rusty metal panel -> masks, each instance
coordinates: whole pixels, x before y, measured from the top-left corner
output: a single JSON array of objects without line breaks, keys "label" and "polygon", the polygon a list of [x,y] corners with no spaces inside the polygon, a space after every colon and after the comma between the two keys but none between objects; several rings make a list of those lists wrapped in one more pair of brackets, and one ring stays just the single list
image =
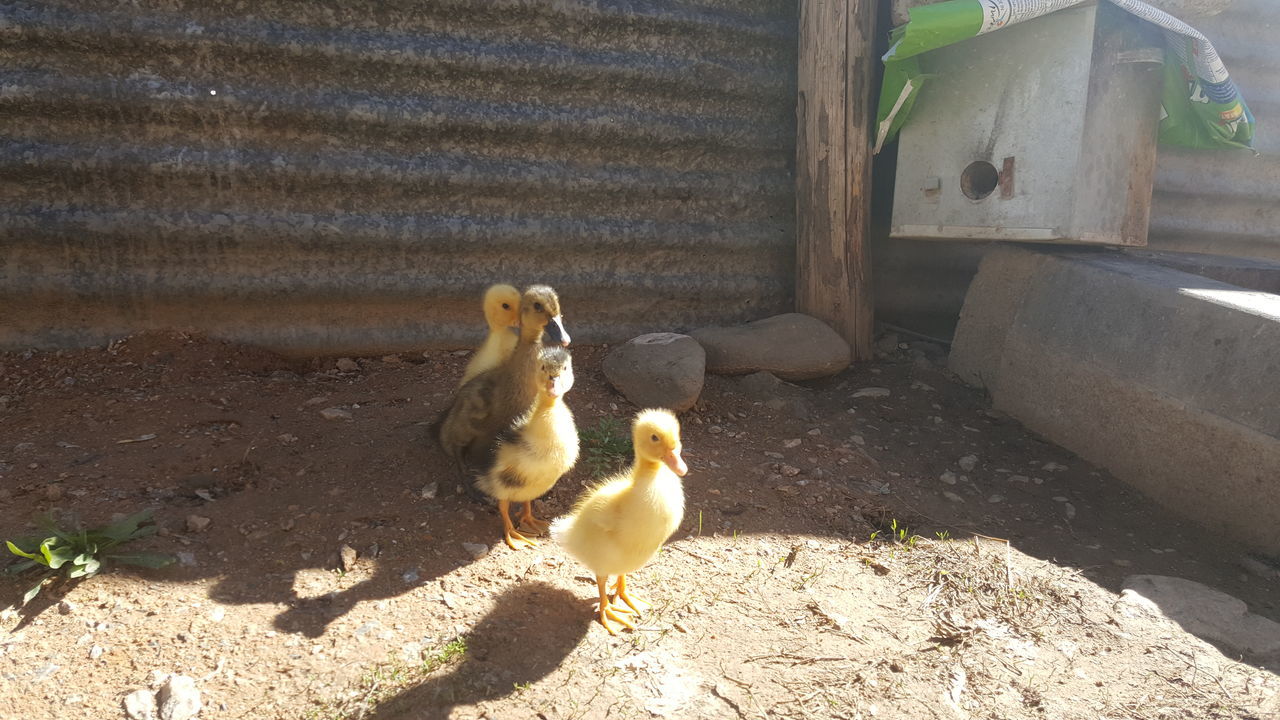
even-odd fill
[{"label": "rusty metal panel", "polygon": [[88,346],[145,327],[183,327],[296,353],[370,353],[466,345],[481,335],[478,296],[491,281],[548,282],[560,290],[573,337],[588,342],[619,341],[640,332],[746,320],[790,308],[793,289],[795,3],[779,0],[658,2],[526,0],[358,3],[206,0],[33,0],[0,5],[0,348]]},{"label": "rusty metal panel", "polygon": [[1280,94],[1280,43],[1275,42],[1280,29],[1280,10],[1274,0],[1233,0],[1228,9],[1217,16],[1192,19],[1193,25],[1213,41],[1260,124],[1256,141],[1257,157],[1247,152],[1209,152],[1160,147],[1148,244],[1154,249],[1189,251],[1280,260]]}]

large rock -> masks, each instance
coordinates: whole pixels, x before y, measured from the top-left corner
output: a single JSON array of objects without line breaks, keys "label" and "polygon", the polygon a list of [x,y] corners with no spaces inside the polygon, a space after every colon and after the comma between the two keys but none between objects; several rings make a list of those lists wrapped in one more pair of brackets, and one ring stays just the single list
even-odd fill
[{"label": "large rock", "polygon": [[613,349],[603,361],[603,370],[610,383],[632,403],[642,408],[667,408],[677,412],[687,410],[695,404],[703,388],[706,354],[700,344],[689,336],[672,333],[653,333],[637,337]]},{"label": "large rock", "polygon": [[1242,656],[1273,668],[1280,664],[1280,623],[1249,612],[1244,602],[1232,596],[1196,582],[1180,578],[1154,575],[1135,575],[1125,579],[1122,601],[1159,613],[1178,623],[1185,630],[1220,647],[1230,655]]},{"label": "large rock", "polygon": [[822,321],[804,314],[788,313],[733,327],[713,327],[701,329],[690,333],[706,351],[706,370],[717,374],[734,375],[768,371],[782,379],[791,381],[819,378],[835,374],[846,368],[851,362],[851,351],[844,339]]},{"label": "large rock", "polygon": [[191,720],[198,715],[202,707],[202,701],[194,679],[183,675],[172,675],[157,693],[160,720]]}]

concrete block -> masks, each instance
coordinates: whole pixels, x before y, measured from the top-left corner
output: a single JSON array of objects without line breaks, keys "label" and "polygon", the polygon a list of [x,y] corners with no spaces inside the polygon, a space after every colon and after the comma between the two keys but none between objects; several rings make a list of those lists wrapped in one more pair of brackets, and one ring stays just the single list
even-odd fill
[{"label": "concrete block", "polygon": [[1270,554],[1280,554],[1280,297],[1115,252],[1049,252],[1005,246],[987,254],[969,291],[952,350],[951,367],[964,379],[989,390],[996,408],[1016,418],[1035,431],[1103,467],[1167,507]]}]

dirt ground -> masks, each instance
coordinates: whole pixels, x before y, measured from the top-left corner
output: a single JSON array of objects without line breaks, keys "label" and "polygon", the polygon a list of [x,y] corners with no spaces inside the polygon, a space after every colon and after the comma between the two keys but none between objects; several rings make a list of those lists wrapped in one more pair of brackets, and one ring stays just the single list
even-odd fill
[{"label": "dirt ground", "polygon": [[[1258,613],[1280,620],[1275,583],[1240,570],[1244,550],[1159,511],[1104,473],[989,410],[985,398],[947,378],[935,348],[904,347],[878,362],[803,386],[710,377],[699,406],[682,417],[689,473],[685,522],[665,550],[629,584],[655,604],[636,630],[611,637],[593,622],[594,585],[585,570],[550,544],[516,553],[501,545],[496,512],[463,496],[425,430],[460,375],[466,354],[442,352],[362,359],[340,371],[333,360],[300,362],[179,333],[152,333],[81,352],[0,354],[0,539],[31,534],[33,518],[51,512],[63,525],[107,523],[114,515],[153,507],[161,532],[137,546],[177,554],[180,562],[161,570],[117,568],[78,584],[54,583],[26,607],[17,607],[30,578],[0,578],[0,718],[122,718],[121,698],[170,672],[194,677],[203,695],[205,720],[221,718],[1280,718],[1280,679],[1117,597],[1124,576],[1139,573],[1174,575],[1206,583],[1243,599]],[[627,422],[635,410],[609,388],[598,369],[605,348],[574,347],[577,384],[567,398],[581,429],[600,431],[603,418]],[[583,461],[542,503],[543,515],[562,513],[603,463]],[[344,544],[359,555],[342,570]],[[465,543],[492,548],[479,559]]]}]

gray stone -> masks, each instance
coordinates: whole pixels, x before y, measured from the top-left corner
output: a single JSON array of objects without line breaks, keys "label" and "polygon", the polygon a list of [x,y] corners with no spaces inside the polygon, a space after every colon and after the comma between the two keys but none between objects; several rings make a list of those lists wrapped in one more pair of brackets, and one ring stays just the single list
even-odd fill
[{"label": "gray stone", "polygon": [[961,457],[957,463],[961,469],[967,472],[971,471],[976,467],[978,460],[977,456],[972,454]]},{"label": "gray stone", "polygon": [[356,566],[358,559],[358,554],[356,550],[349,545],[344,543],[339,547],[339,560],[341,567],[344,572],[351,572]]},{"label": "gray stone", "polygon": [[159,720],[190,720],[198,715],[202,707],[202,701],[194,679],[184,675],[172,675],[157,693],[156,699],[159,707]]},{"label": "gray stone", "polygon": [[130,720],[157,720],[158,709],[155,694],[149,690],[141,689],[126,695],[123,701],[123,708]]},{"label": "gray stone", "polygon": [[886,355],[890,355],[894,353],[898,350],[899,339],[897,333],[889,333],[882,336],[874,342],[874,347],[877,352]]},{"label": "gray stone", "polygon": [[696,402],[702,390],[707,356],[700,344],[689,336],[672,333],[651,333],[634,338],[614,348],[605,358],[602,364],[603,372],[612,385],[631,402],[641,408],[660,407],[679,412],[690,409]]},{"label": "gray stone", "polygon": [[359,364],[350,358],[339,358],[335,364],[337,369],[342,372],[358,372],[360,368]]},{"label": "gray stone", "polygon": [[891,392],[888,388],[878,387],[864,387],[852,393],[851,397],[856,398],[883,398],[891,396]]},{"label": "gray stone", "polygon": [[186,521],[186,528],[188,532],[195,533],[203,532],[208,528],[211,523],[211,519],[209,518],[193,514],[187,516]]},{"label": "gray stone", "polygon": [[483,544],[463,542],[461,544],[463,548],[473,559],[478,560],[488,555],[490,551],[490,546]]},{"label": "gray stone", "polygon": [[320,414],[324,419],[333,421],[340,420],[350,421],[354,418],[351,412],[341,408],[331,407],[320,411]]},{"label": "gray stone", "polygon": [[712,327],[696,330],[691,334],[706,351],[706,368],[709,373],[732,375],[768,371],[784,380],[805,380],[833,375],[847,368],[852,358],[849,346],[836,332],[820,320],[800,313],[788,313],[733,327]]},{"label": "gray stone", "polygon": [[1185,630],[1226,650],[1229,655],[1243,656],[1256,662],[1273,666],[1280,661],[1280,623],[1249,612],[1244,602],[1232,596],[1199,583],[1181,578],[1153,575],[1135,575],[1125,579],[1121,601],[1158,613],[1178,623]]}]

